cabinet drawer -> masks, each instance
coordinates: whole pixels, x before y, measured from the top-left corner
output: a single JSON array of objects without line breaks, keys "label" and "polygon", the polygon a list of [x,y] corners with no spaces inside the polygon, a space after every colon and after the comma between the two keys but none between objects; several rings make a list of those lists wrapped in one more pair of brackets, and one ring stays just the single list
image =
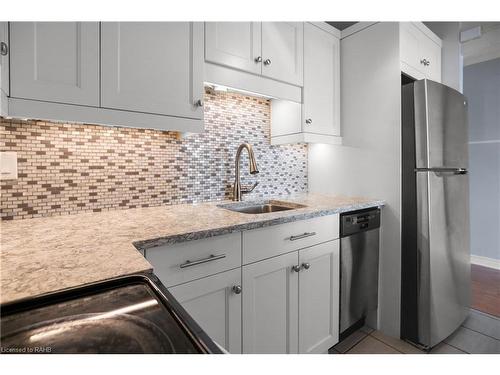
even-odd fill
[{"label": "cabinet drawer", "polygon": [[153,266],[154,272],[164,284],[168,287],[186,282],[241,266],[241,232],[231,234],[171,245],[162,246],[146,250],[146,258]]},{"label": "cabinet drawer", "polygon": [[301,220],[284,224],[247,231],[242,233],[243,239],[243,264],[247,264],[288,252],[311,246],[319,243],[335,239],[339,237],[339,217],[337,213],[334,215],[323,216],[305,220]]}]

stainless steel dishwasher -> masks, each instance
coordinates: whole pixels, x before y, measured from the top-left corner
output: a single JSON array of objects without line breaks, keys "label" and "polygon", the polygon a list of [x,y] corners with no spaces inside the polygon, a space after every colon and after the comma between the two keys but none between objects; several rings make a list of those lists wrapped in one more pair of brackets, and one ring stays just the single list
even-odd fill
[{"label": "stainless steel dishwasher", "polygon": [[378,277],[380,209],[374,208],[341,214],[340,229],[341,240],[340,245],[340,258],[341,262],[340,283],[340,338],[342,339],[349,335],[352,331],[363,325],[368,317],[375,324],[378,304]]}]

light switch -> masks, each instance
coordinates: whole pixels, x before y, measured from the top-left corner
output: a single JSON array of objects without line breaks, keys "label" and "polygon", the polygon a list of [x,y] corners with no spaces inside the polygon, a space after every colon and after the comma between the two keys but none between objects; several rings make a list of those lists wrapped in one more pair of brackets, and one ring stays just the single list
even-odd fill
[{"label": "light switch", "polygon": [[0,179],[4,180],[13,179],[18,179],[17,162],[17,152],[0,152]]}]

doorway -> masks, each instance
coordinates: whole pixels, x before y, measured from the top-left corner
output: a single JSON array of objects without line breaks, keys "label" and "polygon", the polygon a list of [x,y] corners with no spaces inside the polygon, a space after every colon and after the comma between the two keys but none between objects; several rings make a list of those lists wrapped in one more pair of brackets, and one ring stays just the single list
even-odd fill
[{"label": "doorway", "polygon": [[471,250],[472,308],[500,318],[500,57],[493,59],[467,64],[467,53],[471,48],[464,44],[464,59],[463,82],[464,95],[468,98],[469,112],[469,150],[470,196]]}]

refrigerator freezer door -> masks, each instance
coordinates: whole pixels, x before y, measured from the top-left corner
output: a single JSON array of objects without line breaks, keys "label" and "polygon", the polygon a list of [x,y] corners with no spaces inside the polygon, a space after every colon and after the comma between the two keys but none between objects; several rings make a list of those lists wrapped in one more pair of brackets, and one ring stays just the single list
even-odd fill
[{"label": "refrigerator freezer door", "polygon": [[465,97],[457,91],[439,83],[427,80],[414,82],[416,154],[416,168],[423,168],[447,167],[452,168],[468,168],[468,135],[467,102]]},{"label": "refrigerator freezer door", "polygon": [[418,297],[419,315],[419,337],[422,344],[433,347],[452,333],[465,319],[469,311],[470,301],[470,265],[469,230],[468,175],[449,172],[418,172],[417,177],[418,227],[419,275],[419,293]]}]

